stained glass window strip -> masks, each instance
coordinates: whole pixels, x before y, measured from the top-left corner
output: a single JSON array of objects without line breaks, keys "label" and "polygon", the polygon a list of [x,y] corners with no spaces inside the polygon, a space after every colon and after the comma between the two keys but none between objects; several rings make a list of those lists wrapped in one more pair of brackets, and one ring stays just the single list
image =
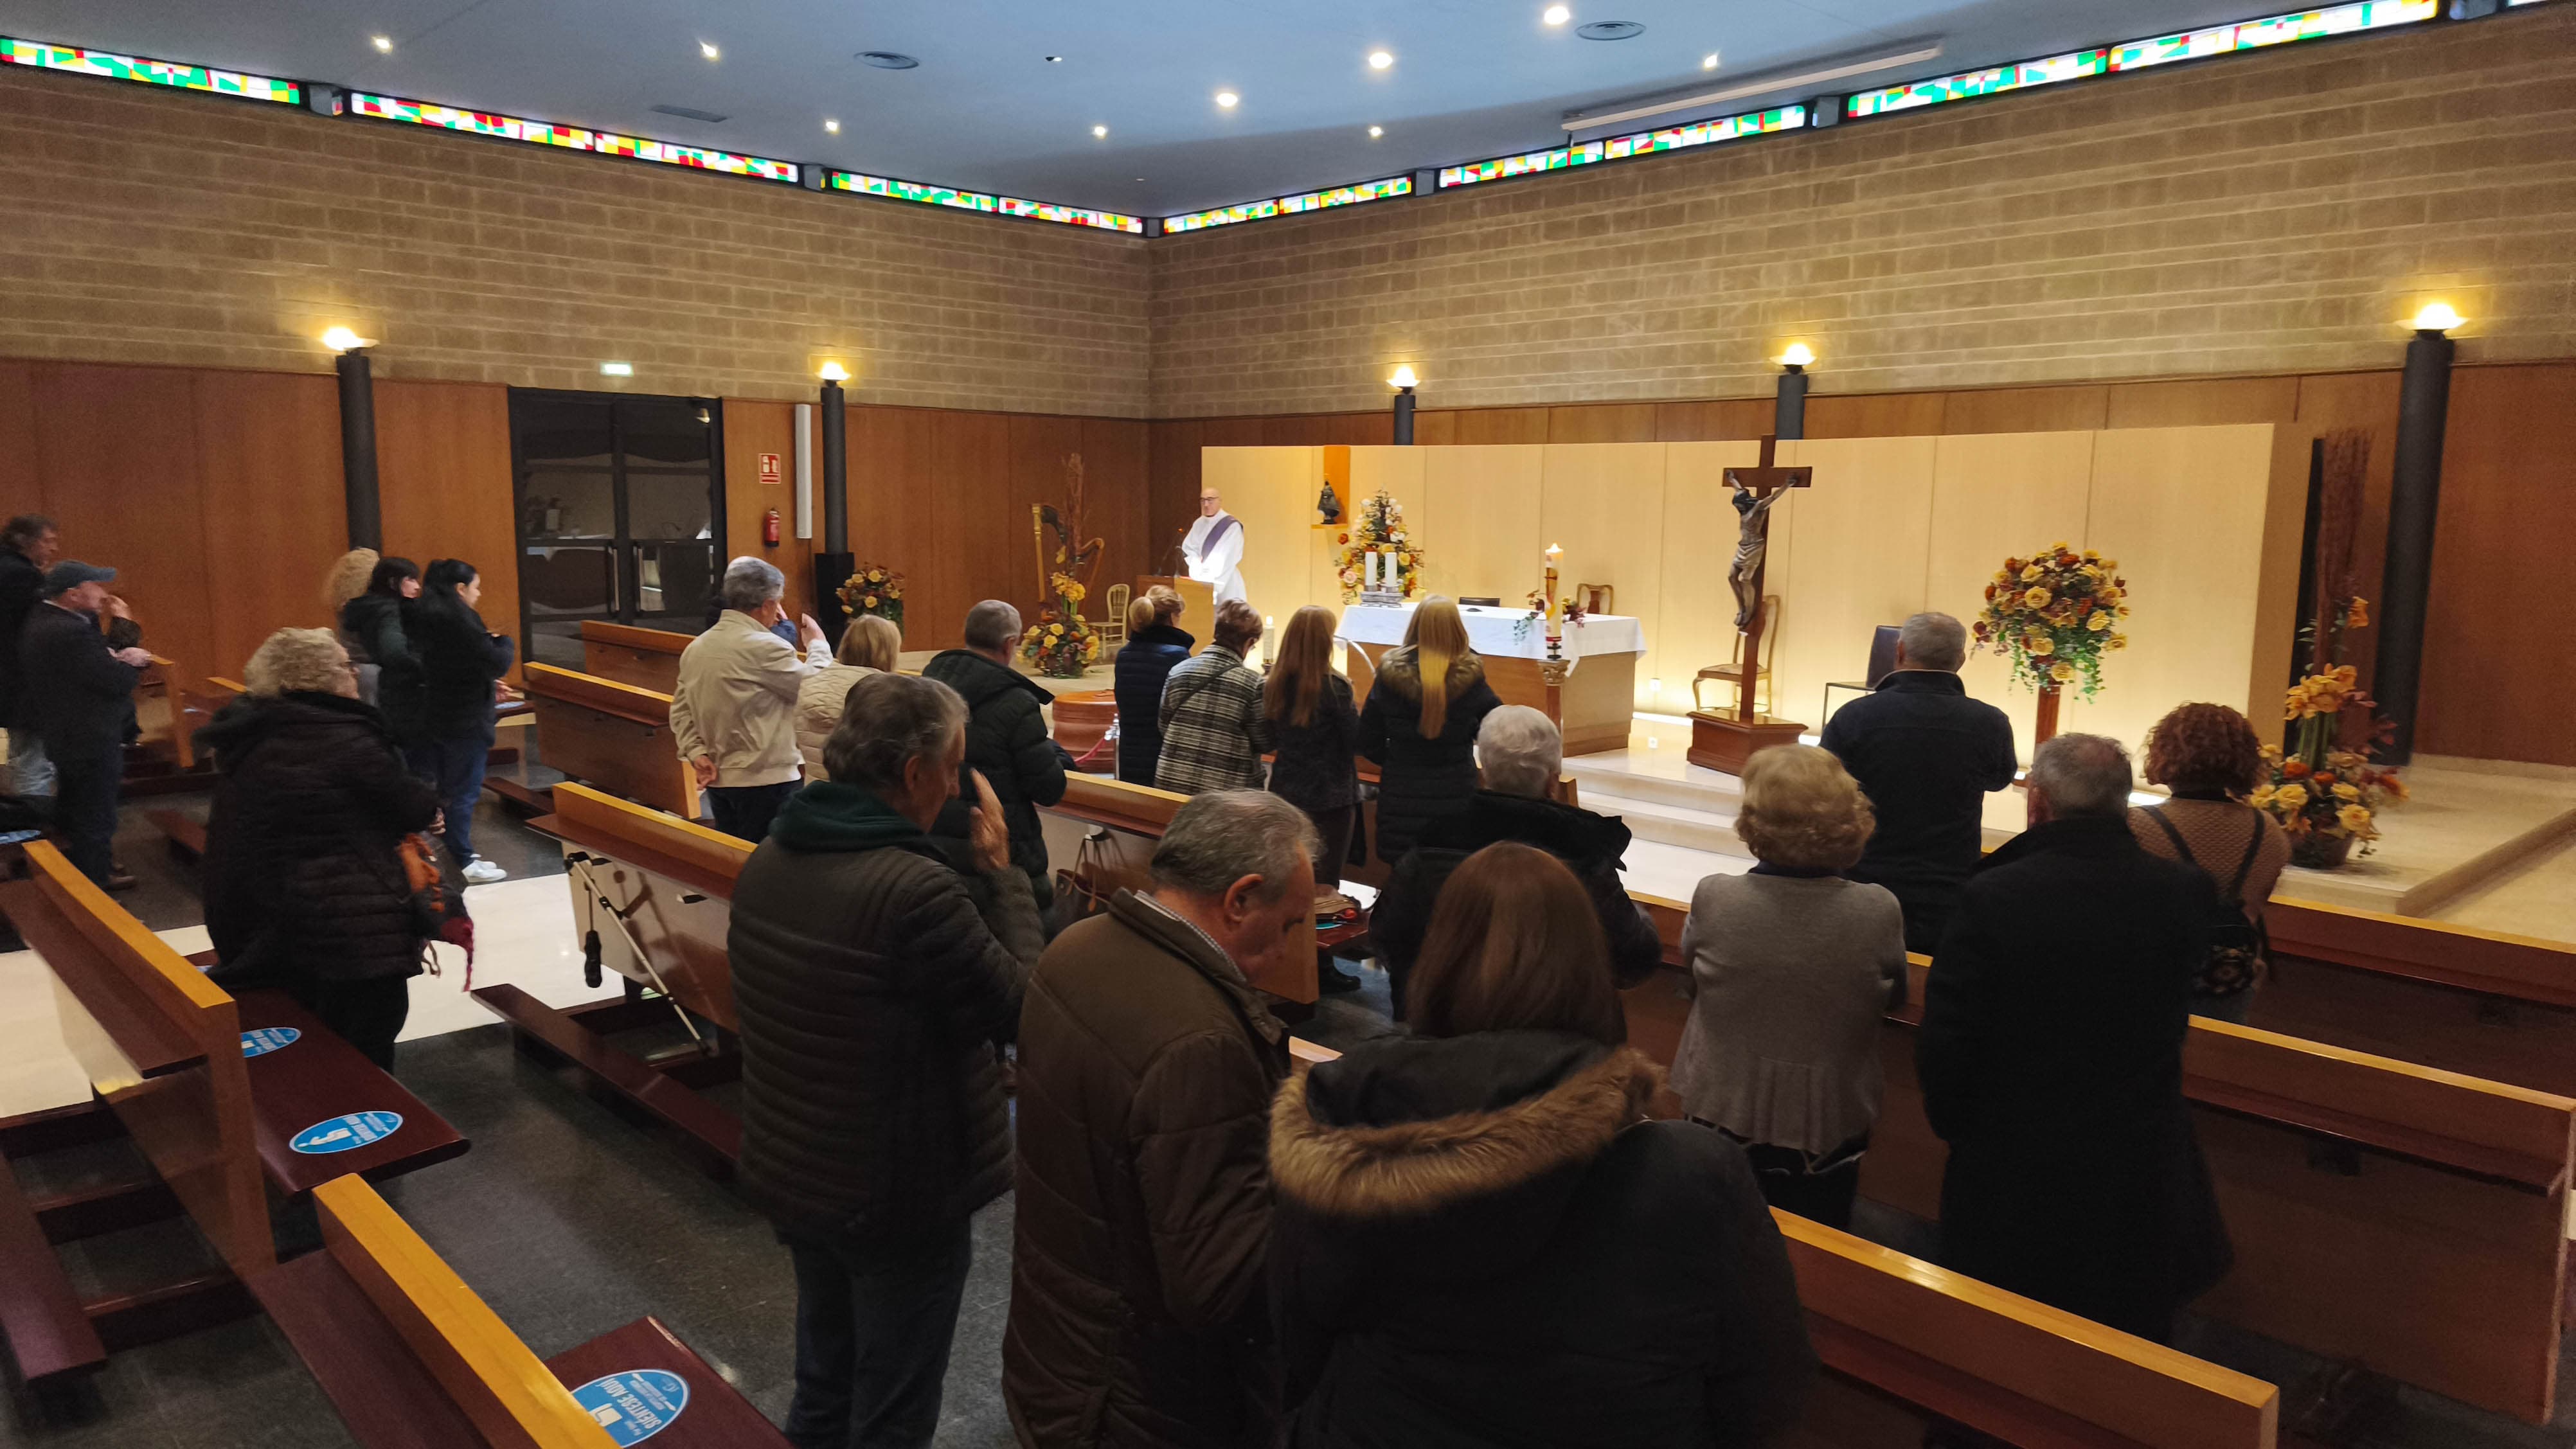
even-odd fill
[{"label": "stained glass window strip", "polygon": [[478,112],[400,98],[353,92],[348,104],[359,115],[473,134],[794,184],[799,180],[799,164],[493,113]]},{"label": "stained glass window strip", "polygon": [[1165,219],[1163,229],[1166,234],[1190,231],[1411,195],[1414,187],[1409,175],[1233,205]]},{"label": "stained glass window strip", "polygon": [[1442,168],[1437,183],[1442,189],[1678,149],[1701,146],[1803,127],[1808,122],[1804,105],[1791,105],[1557,148]]},{"label": "stained glass window strip", "polygon": [[120,80],[290,104],[301,104],[302,88],[293,81],[0,36],[0,63],[56,70]]},{"label": "stained glass window strip", "polygon": [[2143,69],[2175,61],[2230,54],[2281,44],[2377,30],[2434,19],[2439,11],[2438,0],[2363,0],[2353,3],[2262,18],[1926,80],[1848,96],[1844,103],[1847,117],[1861,118],[2029,87]]},{"label": "stained glass window strip", "polygon": [[1022,199],[865,174],[834,170],[827,173],[827,184],[833,189],[928,205],[944,206],[1141,235],[1145,226],[1140,218],[1092,209]]}]

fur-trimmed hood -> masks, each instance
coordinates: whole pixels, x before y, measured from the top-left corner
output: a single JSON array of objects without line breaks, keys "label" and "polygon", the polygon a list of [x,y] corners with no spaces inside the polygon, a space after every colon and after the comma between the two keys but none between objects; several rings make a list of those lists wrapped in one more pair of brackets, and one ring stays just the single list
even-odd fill
[{"label": "fur-trimmed hood", "polygon": [[[1416,648],[1408,645],[1389,651],[1380,661],[1375,674],[1375,683],[1390,688],[1396,696],[1418,706],[1422,698],[1422,687]],[[1471,652],[1453,659],[1448,670],[1448,698],[1454,701],[1485,676],[1480,656]]]},{"label": "fur-trimmed hood", "polygon": [[1330,1232],[1361,1241],[1386,1271],[1417,1278],[1478,1278],[1536,1251],[1550,1237],[1588,1169],[1622,1131],[1640,1122],[1663,1074],[1640,1053],[1561,1033],[1511,1030],[1450,1039],[1394,1038],[1367,1045],[1285,1084],[1273,1107],[1270,1168],[1281,1209],[1324,1221]]}]

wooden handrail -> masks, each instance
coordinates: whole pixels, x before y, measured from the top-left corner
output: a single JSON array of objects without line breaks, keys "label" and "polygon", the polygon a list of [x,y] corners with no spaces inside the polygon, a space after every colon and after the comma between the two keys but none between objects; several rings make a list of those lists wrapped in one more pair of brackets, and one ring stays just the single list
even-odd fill
[{"label": "wooden handrail", "polygon": [[2403,916],[2275,895],[2267,906],[2264,921],[2275,955],[2305,958],[2482,993],[2576,1008],[2576,945],[2421,918]]},{"label": "wooden handrail", "polygon": [[552,834],[607,854],[638,854],[637,864],[729,898],[733,881],[755,847],[749,842],[666,812],[637,804],[570,780],[553,787],[554,815],[545,819]]},{"label": "wooden handrail", "polygon": [[650,726],[667,727],[672,696],[668,694],[542,663],[530,663],[524,669],[525,691],[530,697],[573,704]]},{"label": "wooden handrail", "polygon": [[593,642],[676,656],[684,650],[697,636],[671,631],[625,625],[599,620],[584,620],[580,626],[579,635],[584,642]]}]

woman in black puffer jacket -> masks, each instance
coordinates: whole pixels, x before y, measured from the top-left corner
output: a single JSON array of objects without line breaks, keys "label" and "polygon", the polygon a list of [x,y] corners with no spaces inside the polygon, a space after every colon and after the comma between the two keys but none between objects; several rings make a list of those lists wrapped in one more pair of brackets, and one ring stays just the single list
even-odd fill
[{"label": "woman in black puffer jacket", "polygon": [[413,771],[436,786],[445,815],[444,840],[466,883],[483,884],[503,879],[507,872],[473,852],[472,823],[496,729],[496,685],[514,662],[512,639],[488,630],[476,609],[482,590],[478,572],[464,560],[440,559],[429,565],[420,594],[400,604],[400,626],[415,666],[382,680],[382,706]]},{"label": "woman in black puffer jacket", "polygon": [[412,776],[377,711],[356,698],[356,675],[343,648],[327,630],[287,630],[272,636],[248,662],[248,694],[228,705],[195,738],[212,755],[219,773],[201,869],[207,923],[220,963],[213,978],[230,990],[283,989],[379,1065],[391,1069],[395,1039],[407,1015],[409,977],[420,974],[423,942],[415,927],[400,840],[433,824],[439,809],[433,788]]},{"label": "woman in black puffer jacket", "polygon": [[1465,810],[1479,789],[1473,746],[1485,716],[1501,705],[1468,641],[1464,622],[1454,601],[1434,595],[1419,607],[1408,627],[1404,645],[1387,653],[1379,662],[1360,717],[1359,753],[1381,766],[1375,848],[1380,859],[1391,865],[1401,860],[1430,822]]},{"label": "woman in black puffer jacket", "polygon": [[1165,684],[1172,669],[1189,657],[1196,639],[1174,625],[1183,605],[1176,592],[1159,584],[1129,605],[1127,642],[1115,657],[1114,692],[1118,719],[1117,778],[1123,782],[1153,787],[1162,744],[1159,708]]},{"label": "woman in black puffer jacket", "polygon": [[1293,1449],[1729,1449],[1773,1442],[1796,1421],[1814,1365],[1788,1256],[1742,1148],[1705,1126],[1645,1118],[1662,1073],[1628,1046],[1595,910],[1563,864],[1533,847],[1498,843],[1470,858],[1443,890],[1413,986],[1412,1035],[1376,1038],[1285,1083],[1272,1111],[1270,1173],[1275,1199],[1271,1272]]},{"label": "woman in black puffer jacket", "polygon": [[340,606],[337,617],[340,637],[358,671],[360,698],[371,704],[378,703],[384,674],[391,672],[399,678],[416,672],[418,665],[410,650],[401,622],[401,602],[419,596],[422,586],[420,569],[412,561],[399,557],[383,557],[374,564],[364,589]]}]

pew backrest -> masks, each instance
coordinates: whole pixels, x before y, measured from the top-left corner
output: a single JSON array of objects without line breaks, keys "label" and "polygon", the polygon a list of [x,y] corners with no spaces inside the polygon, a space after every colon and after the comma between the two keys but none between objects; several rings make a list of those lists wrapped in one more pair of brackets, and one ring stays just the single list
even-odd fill
[{"label": "pew backrest", "polygon": [[2274,955],[2305,958],[2472,991],[2561,1007],[2576,1007],[2576,945],[2276,895],[2267,905],[2264,921]]},{"label": "pew backrest", "polygon": [[545,763],[569,776],[687,818],[698,812],[698,790],[690,767],[679,758],[670,727],[670,694],[541,663],[530,663],[523,670],[524,688],[534,710]]},{"label": "pew backrest", "polygon": [[[604,964],[641,984],[661,986],[686,1009],[729,1030],[738,1025],[727,952],[733,882],[755,847],[746,841],[568,780],[553,789],[554,814],[535,822],[574,850],[599,859],[588,868],[592,878],[628,916],[627,929],[651,958],[651,971],[632,956],[625,934],[600,921]],[[597,906],[584,898],[584,882],[571,878],[576,922],[588,919]]]},{"label": "pew backrest", "polygon": [[580,626],[585,674],[665,693],[674,692],[678,675],[678,657],[693,640],[692,635],[586,619]]}]

